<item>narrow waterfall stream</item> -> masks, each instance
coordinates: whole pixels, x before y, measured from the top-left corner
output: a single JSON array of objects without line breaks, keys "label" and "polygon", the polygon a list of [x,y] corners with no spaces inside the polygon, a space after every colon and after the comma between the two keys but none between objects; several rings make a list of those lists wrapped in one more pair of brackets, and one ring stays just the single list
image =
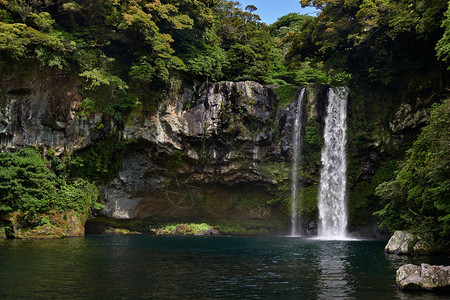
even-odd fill
[{"label": "narrow waterfall stream", "polygon": [[348,93],[346,88],[337,88],[333,89],[329,89],[327,113],[325,120],[324,136],[325,146],[322,152],[322,165],[318,203],[319,215],[319,238],[328,239],[343,239],[347,238],[346,233],[347,220],[346,197],[346,171],[347,167],[346,160],[346,121],[347,97]]},{"label": "narrow waterfall stream", "polygon": [[305,89],[304,87],[301,91],[297,100],[294,125],[292,137],[292,141],[293,147],[292,151],[291,174],[292,185],[291,188],[291,225],[292,223],[291,232],[291,236],[299,236],[299,217],[297,216],[298,208],[298,202],[302,203],[301,202],[301,187],[298,181],[298,173],[299,161],[302,149],[302,124],[303,106]]}]

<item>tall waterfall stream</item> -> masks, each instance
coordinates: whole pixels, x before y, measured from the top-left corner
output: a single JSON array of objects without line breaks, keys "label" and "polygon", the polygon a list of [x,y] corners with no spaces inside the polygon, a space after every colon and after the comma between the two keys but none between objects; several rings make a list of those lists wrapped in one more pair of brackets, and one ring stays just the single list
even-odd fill
[{"label": "tall waterfall stream", "polygon": [[346,201],[346,171],[347,167],[346,160],[346,121],[347,97],[348,93],[346,88],[337,88],[333,89],[329,89],[327,113],[325,120],[324,136],[325,146],[322,152],[322,165],[318,203],[319,215],[319,238],[328,239],[346,239],[347,214]]},{"label": "tall waterfall stream", "polygon": [[298,170],[300,157],[302,149],[302,124],[303,106],[305,89],[303,88],[301,91],[297,100],[294,125],[292,137],[292,141],[293,147],[292,151],[291,174],[292,185],[291,188],[291,222],[292,226],[291,231],[291,236],[299,236],[299,217],[297,216],[298,206],[298,202],[302,203],[301,202],[301,187],[298,181]]}]

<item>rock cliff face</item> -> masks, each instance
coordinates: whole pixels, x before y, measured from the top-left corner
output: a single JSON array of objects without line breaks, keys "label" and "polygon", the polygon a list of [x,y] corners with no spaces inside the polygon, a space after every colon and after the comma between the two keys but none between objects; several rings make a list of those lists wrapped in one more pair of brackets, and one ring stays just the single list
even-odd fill
[{"label": "rock cliff face", "polygon": [[82,99],[78,93],[77,88],[79,81],[77,77],[64,73],[57,69],[43,68],[31,65],[27,70],[27,76],[22,75],[19,67],[10,71],[0,70],[3,75],[0,85],[0,144],[2,148],[7,150],[21,147],[38,146],[53,147],[58,155],[62,154],[65,150],[69,154],[88,145],[91,139],[90,130],[96,126],[101,120],[100,113],[85,121],[76,115],[80,103]]},{"label": "rock cliff face", "polygon": [[[126,154],[117,178],[105,189],[107,203],[103,213],[107,216],[117,218],[135,218],[152,217],[161,219],[180,218],[216,218],[220,215],[226,218],[230,216],[261,219],[273,217],[273,207],[267,204],[274,194],[277,184],[288,180],[287,162],[291,150],[290,139],[292,132],[293,109],[289,107],[279,110],[277,98],[272,89],[253,82],[224,82],[215,84],[211,84],[196,95],[192,89],[187,89],[162,103],[156,115],[141,114],[130,121],[124,130],[124,138],[135,141]],[[279,176],[274,176],[272,168],[275,164],[278,168]]]},{"label": "rock cliff face", "polygon": [[[33,146],[52,147],[58,156],[76,156],[80,150],[89,148],[93,143],[115,133],[128,143],[116,177],[104,186],[105,204],[102,215],[117,219],[150,219],[150,222],[228,220],[248,220],[266,223],[276,220],[279,228],[287,228],[289,223],[288,215],[290,164],[292,149],[291,141],[296,101],[300,88],[290,96],[286,105],[281,105],[276,87],[263,86],[254,82],[224,82],[169,91],[159,103],[157,109],[133,111],[123,126],[115,125],[108,116],[99,112],[82,119],[79,115],[82,98],[78,91],[80,82],[78,77],[54,69],[30,66],[24,76],[17,66],[9,70],[1,70],[4,76],[0,82],[0,147],[7,151],[22,147]],[[393,156],[387,145],[395,145],[397,153],[412,131],[412,137],[426,121],[428,107],[432,101],[425,97],[413,104],[402,101],[389,105],[390,113],[375,106],[371,113],[361,111],[362,106],[370,110],[370,101],[356,99],[353,95],[350,99],[348,148],[349,162],[349,198],[350,226],[353,230],[372,221],[372,212],[380,208],[377,199],[373,199],[373,192],[377,184],[392,177],[393,171],[382,165]],[[303,119],[305,135],[303,166],[300,178],[305,189],[302,221],[305,228],[316,228],[317,212],[316,203],[317,185],[320,172],[320,143],[327,102],[327,86],[307,88]],[[379,169],[387,174],[379,176]]]}]

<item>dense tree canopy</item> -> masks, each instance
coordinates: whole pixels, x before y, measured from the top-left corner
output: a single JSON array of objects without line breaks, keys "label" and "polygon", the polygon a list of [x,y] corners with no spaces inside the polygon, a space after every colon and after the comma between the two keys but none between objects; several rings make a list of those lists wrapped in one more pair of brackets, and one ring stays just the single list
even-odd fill
[{"label": "dense tree canopy", "polygon": [[435,48],[440,59],[447,63],[450,52],[448,48],[449,14],[447,0],[396,1],[392,0],[357,0],[353,1],[301,0],[301,6],[312,5],[322,12],[315,18],[292,13],[282,17],[270,27],[260,21],[256,7],[249,6],[242,10],[238,2],[224,0],[190,1],[170,0],[147,0],[15,1],[1,0],[0,5],[0,52],[8,59],[35,58],[46,65],[73,69],[86,79],[86,90],[111,89],[118,91],[112,95],[120,98],[126,89],[129,95],[136,95],[144,100],[152,97],[147,91],[163,88],[175,77],[191,80],[254,80],[271,84],[323,82],[344,81],[352,76],[366,80],[388,84],[403,73],[425,72],[436,64]]},{"label": "dense tree canopy", "polygon": [[27,1],[5,1],[0,1],[0,53],[6,59],[35,58],[43,64],[75,72],[85,79],[84,90],[88,101],[105,106],[100,100],[107,92],[110,99],[118,99],[122,106],[131,106],[137,101],[156,101],[153,91],[166,88],[172,79],[177,77],[185,80],[260,80],[269,71],[272,40],[268,28],[254,13],[256,7],[248,7],[247,11],[240,9],[237,2],[222,0],[185,0],[137,0]]},{"label": "dense tree canopy", "polygon": [[333,72],[344,71],[371,81],[386,84],[391,83],[393,79],[406,72],[425,72],[435,60],[434,48],[437,42],[442,36],[443,31],[440,27],[442,23],[447,4],[446,0],[397,1],[393,0],[358,0],[352,1],[336,0],[301,0],[303,6],[312,5],[321,10],[318,17],[309,21],[303,26],[301,34],[295,35],[292,39],[292,46],[289,50],[286,57],[290,66],[295,66],[305,60],[311,60],[316,63],[323,64],[326,70]]},{"label": "dense tree canopy", "polygon": [[441,26],[442,27],[443,27],[445,31],[442,37],[438,42],[436,46],[438,57],[447,63],[449,67],[448,67],[450,70],[450,3],[449,1],[448,8],[445,14],[445,18]]}]

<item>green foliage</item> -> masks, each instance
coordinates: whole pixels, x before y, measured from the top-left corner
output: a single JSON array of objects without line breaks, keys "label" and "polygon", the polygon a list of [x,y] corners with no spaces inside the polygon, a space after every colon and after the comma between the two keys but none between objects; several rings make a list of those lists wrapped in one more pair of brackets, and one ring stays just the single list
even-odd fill
[{"label": "green foliage", "polygon": [[[106,112],[121,124],[126,120],[126,115],[136,103],[143,103],[144,107],[155,106],[162,91],[169,89],[174,78],[182,78],[187,81],[254,80],[263,80],[273,60],[269,53],[274,49],[268,26],[253,12],[257,8],[251,7],[245,12],[237,2],[222,0],[155,1],[151,0],[135,1],[100,1],[83,0],[79,1],[39,1],[31,3],[24,1],[0,1],[0,54],[9,59],[35,58],[43,65],[64,69],[69,72],[77,72],[82,82],[79,90],[86,100],[79,115],[85,119],[94,112]],[[124,109],[125,102],[129,107]]]},{"label": "green foliage", "polygon": [[241,220],[223,221],[213,225],[221,232],[226,234],[243,235],[262,235],[286,229],[287,223],[283,220],[266,219],[262,220],[254,219],[247,220]]},{"label": "green foliage", "polygon": [[261,175],[270,180],[276,185],[277,189],[266,202],[266,204],[285,208],[289,207],[290,201],[290,188],[289,184],[290,172],[290,166],[286,162],[282,161],[276,161],[272,158],[264,157],[261,161],[260,167]]},{"label": "green foliage", "polygon": [[41,217],[39,221],[39,226],[46,225],[44,224],[49,224],[50,222],[50,220],[46,217]]},{"label": "green foliage", "polygon": [[408,158],[397,171],[395,179],[381,184],[376,188],[376,194],[386,202],[385,207],[376,213],[382,220],[381,225],[392,231],[398,229],[407,229],[417,232],[423,237],[442,245],[447,245],[450,237],[450,203],[447,199],[450,199],[450,147],[448,147],[450,140],[449,130],[450,126],[450,100],[445,100],[442,104],[433,106],[429,123],[422,131],[413,146],[408,152]]},{"label": "green foliage", "polygon": [[98,141],[90,147],[75,153],[73,158],[70,162],[69,169],[70,167],[70,172],[73,176],[85,178],[97,182],[106,182],[111,179],[117,174],[123,158],[126,144],[121,140],[120,135],[116,134],[117,135],[112,135],[106,140]]},{"label": "green foliage", "polygon": [[224,50],[226,58],[226,64],[224,64],[222,69],[224,76],[227,80],[261,80],[269,70],[270,60],[269,54],[271,50],[272,42],[268,27],[265,23],[260,22],[260,17],[250,11],[243,11],[239,8],[238,3],[230,1],[220,1],[214,6],[215,12],[214,17],[217,40],[220,41],[220,47]]},{"label": "green foliage", "polygon": [[55,194],[56,187],[54,185],[56,178],[55,174],[45,166],[45,162],[41,157],[34,149],[22,149],[15,153],[8,153],[4,152],[0,153],[0,188],[1,202],[4,210],[17,210],[23,208],[27,210],[31,209],[35,212],[47,209],[47,204],[52,201]]},{"label": "green foliage", "polygon": [[0,211],[5,212],[21,210],[28,216],[33,216],[37,213],[47,213],[54,209],[63,212],[69,210],[74,210],[81,213],[86,213],[88,209],[96,203],[98,196],[98,191],[96,186],[82,179],[77,179],[69,180],[62,177],[58,177],[49,167],[49,163],[39,155],[35,149],[29,148],[24,148],[14,153],[0,152]]},{"label": "green foliage", "polygon": [[86,120],[89,115],[95,112],[95,103],[92,99],[88,98],[85,98],[80,104],[80,108],[81,110],[76,114],[79,116],[84,120]]},{"label": "green foliage", "polygon": [[185,224],[173,224],[155,225],[151,225],[146,227],[145,231],[151,231],[157,234],[171,235],[178,234],[176,235],[191,234],[198,235],[205,231],[211,230],[215,228],[205,223],[187,223]]},{"label": "green foliage", "polygon": [[222,222],[215,227],[221,232],[222,232],[226,234],[241,235],[261,235],[268,234],[269,230],[266,228],[261,227],[261,224],[249,224],[237,221],[232,221],[234,222]]},{"label": "green foliage", "polygon": [[128,87],[119,77],[106,73],[102,70],[94,69],[80,73],[79,75],[80,77],[84,77],[88,83],[87,88],[92,90],[103,85],[104,85],[108,86],[113,85],[117,86],[120,90],[124,90],[128,88]]},{"label": "green foliage", "polygon": [[[412,2],[408,0],[365,0],[345,1],[323,0],[302,0],[300,4],[314,6],[321,11],[317,18],[307,20],[302,26],[300,31],[287,37],[291,44],[286,54],[287,65],[292,68],[304,61],[310,61],[330,75],[343,74],[350,74],[357,80],[383,84],[391,84],[401,76],[407,77],[411,74],[428,70],[431,64],[437,65],[434,56],[433,49],[439,37],[443,14],[447,8],[447,0],[434,1],[422,0]],[[445,52],[444,47],[445,41],[444,37],[440,47],[442,56]]]},{"label": "green foliage", "polygon": [[55,35],[43,33],[22,23],[17,23],[11,24],[0,22],[0,50],[5,52],[17,59],[28,55],[33,46],[38,46],[47,47],[56,51],[62,50],[64,46],[61,40]]},{"label": "green foliage", "polygon": [[269,54],[270,58],[270,68],[262,80],[267,84],[280,85],[288,83],[303,86],[313,83],[321,83],[326,84],[331,82],[330,76],[317,65],[313,65],[308,61],[297,61],[293,64],[286,60],[286,54],[292,46],[292,40],[295,35],[302,34],[302,30],[303,26],[315,18],[295,13],[291,13],[278,19],[275,23],[270,26],[270,31],[274,38],[274,43]]},{"label": "green foliage", "polygon": [[274,37],[281,39],[295,32],[301,32],[302,25],[313,19],[313,17],[296,13],[290,13],[281,17],[269,27]]},{"label": "green foliage", "polygon": [[310,119],[307,124],[306,129],[305,141],[304,142],[302,160],[302,169],[305,170],[302,175],[305,176],[310,173],[309,170],[314,167],[318,168],[320,165],[321,153],[324,141],[323,142],[323,137],[320,131],[320,126],[318,122],[314,119]]},{"label": "green foliage", "polygon": [[325,84],[330,83],[330,81],[327,74],[325,73],[320,69],[311,67],[309,63],[305,63],[301,68],[300,70],[296,70],[295,75],[294,81],[298,84],[304,86],[311,83],[316,83]]},{"label": "green foliage", "polygon": [[449,2],[447,11],[445,13],[445,18],[442,23],[441,27],[445,30],[443,35],[442,37],[438,42],[436,46],[437,54],[438,57],[445,62],[449,64],[448,69],[450,69],[450,2]]},{"label": "green foliage", "polygon": [[271,179],[276,183],[281,183],[287,180],[288,180],[290,167],[289,166],[286,162],[282,161],[278,162],[272,161],[269,159],[263,158],[263,159],[260,166],[261,174],[266,177]]},{"label": "green foliage", "polygon": [[299,88],[296,86],[288,84],[286,84],[273,89],[273,90],[277,96],[278,102],[278,107],[280,108],[290,104],[291,102],[295,100],[295,95],[296,97]]},{"label": "green foliage", "polygon": [[301,208],[300,213],[301,216],[313,219],[317,218],[318,214],[317,202],[318,196],[318,186],[319,185],[315,184],[307,187],[303,187],[301,192],[302,194],[302,203],[300,207]]},{"label": "green foliage", "polygon": [[[355,183],[350,189],[348,200],[349,224],[350,228],[357,228],[360,226],[366,225],[371,219],[372,212],[380,208],[379,199],[378,197],[374,196],[376,187],[384,182],[392,179],[394,175],[394,172],[397,166],[397,160],[388,160],[390,161],[383,162],[377,169],[375,173],[369,181],[360,181]],[[357,172],[360,172],[359,168]]]},{"label": "green foliage", "polygon": [[[142,107],[142,103],[139,100],[139,96],[131,92],[127,92],[129,93],[124,93],[110,101],[109,101],[103,105],[102,110],[103,113],[109,116],[119,125],[123,125],[127,116],[130,118],[130,112],[134,111],[139,112]],[[153,102],[146,104],[153,105]]]},{"label": "green foliage", "polygon": [[224,50],[217,45],[209,46],[211,45],[205,45],[203,51],[191,54],[191,56],[187,62],[187,69],[194,74],[201,76],[206,77],[212,80],[212,81],[216,81],[224,77],[223,70],[228,64],[226,54]]}]

